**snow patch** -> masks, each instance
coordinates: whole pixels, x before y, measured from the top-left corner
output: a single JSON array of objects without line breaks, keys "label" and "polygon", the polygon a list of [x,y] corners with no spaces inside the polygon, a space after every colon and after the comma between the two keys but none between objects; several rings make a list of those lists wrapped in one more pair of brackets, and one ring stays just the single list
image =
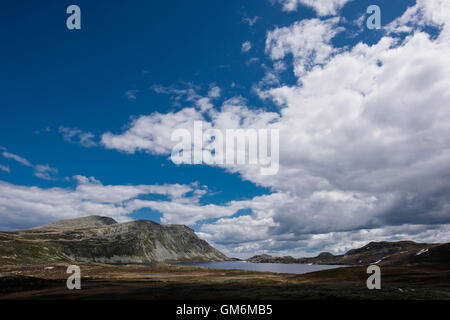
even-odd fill
[{"label": "snow patch", "polygon": [[417,256],[418,256],[429,251],[428,247],[427,249],[423,249],[419,251],[416,255]]},{"label": "snow patch", "polygon": [[371,264],[377,264],[381,262],[382,262],[383,259],[381,259],[377,261]]}]

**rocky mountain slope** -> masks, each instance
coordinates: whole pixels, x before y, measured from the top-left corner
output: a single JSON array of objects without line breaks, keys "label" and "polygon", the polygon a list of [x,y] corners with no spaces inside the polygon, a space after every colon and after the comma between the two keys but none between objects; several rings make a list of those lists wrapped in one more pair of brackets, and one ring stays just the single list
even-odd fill
[{"label": "rocky mountain slope", "polygon": [[282,257],[275,257],[268,255],[260,255],[247,259],[247,261],[257,263],[287,263],[336,265],[367,265],[371,264],[390,265],[401,265],[429,263],[450,264],[450,244],[422,244],[409,241],[401,241],[399,242],[372,242],[360,248],[349,250],[345,255],[336,255],[326,252],[321,253],[317,257],[307,258],[295,258],[290,256]]},{"label": "rocky mountain slope", "polygon": [[0,264],[20,264],[46,262],[71,261],[78,261],[108,263],[134,263],[222,261],[230,259],[212,247],[205,241],[198,238],[192,229],[182,225],[162,225],[146,220],[134,221],[126,223],[118,223],[111,218],[96,216],[92,216],[77,219],[60,221],[41,227],[25,230],[10,232],[0,232]]}]

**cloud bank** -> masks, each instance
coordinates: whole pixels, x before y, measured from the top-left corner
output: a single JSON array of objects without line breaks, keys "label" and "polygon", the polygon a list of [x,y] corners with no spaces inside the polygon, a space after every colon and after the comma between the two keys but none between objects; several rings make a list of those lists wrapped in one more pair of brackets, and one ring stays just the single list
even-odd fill
[{"label": "cloud bank", "polygon": [[[277,105],[277,113],[251,108],[243,97],[233,97],[218,105],[216,100],[221,94],[220,88],[212,87],[208,96],[200,96],[193,87],[185,90],[157,87],[155,91],[176,96],[176,103],[183,101],[193,104],[172,112],[143,115],[130,122],[122,133],[105,132],[100,139],[103,147],[131,154],[141,152],[168,157],[175,143],[170,140],[172,131],[182,128],[191,130],[194,120],[202,120],[210,129],[269,128],[280,129],[280,167],[278,176],[262,176],[258,168],[243,165],[223,168],[231,172],[237,172],[246,180],[270,189],[273,193],[243,201],[233,201],[223,205],[200,205],[198,200],[205,193],[190,186],[103,186],[98,182],[81,180],[75,189],[44,189],[17,186],[5,183],[0,184],[0,210],[26,219],[37,212],[49,219],[58,215],[76,216],[98,212],[125,220],[130,213],[141,208],[150,208],[163,214],[163,222],[193,224],[209,219],[217,219],[200,225],[199,234],[230,255],[243,256],[257,252],[284,253],[303,255],[316,253],[325,247],[334,252],[341,252],[373,240],[449,241],[450,209],[450,114],[450,49],[449,2],[442,0],[420,1],[387,26],[381,39],[371,46],[360,42],[351,47],[333,47],[333,38],[342,31],[340,17],[303,20],[267,31],[266,54],[273,64],[273,69],[283,71],[289,66],[298,81],[293,85],[282,85],[278,78],[256,84],[258,96]],[[335,15],[348,1],[279,0],[285,11],[297,10],[299,3],[314,8],[319,16]],[[169,197],[166,201],[141,200],[138,196],[155,192]],[[423,30],[428,26],[438,28],[438,34],[432,36]],[[237,211],[249,208],[250,214],[236,215]],[[192,191],[198,196],[185,196]]]}]

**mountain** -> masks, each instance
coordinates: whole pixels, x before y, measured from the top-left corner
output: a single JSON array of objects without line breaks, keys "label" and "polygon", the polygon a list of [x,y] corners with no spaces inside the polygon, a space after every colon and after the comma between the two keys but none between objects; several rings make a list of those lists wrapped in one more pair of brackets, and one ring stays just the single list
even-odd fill
[{"label": "mountain", "polygon": [[248,262],[261,263],[287,263],[337,265],[367,265],[371,264],[390,265],[401,265],[431,263],[437,263],[450,264],[450,244],[422,244],[409,241],[401,241],[399,242],[372,242],[360,248],[349,250],[345,255],[336,255],[326,252],[321,253],[317,257],[307,258],[279,257],[275,257],[268,255],[259,255],[247,259]]},{"label": "mountain", "polygon": [[9,232],[0,232],[0,264],[9,264],[69,261],[76,261],[106,263],[139,263],[172,262],[226,261],[230,259],[203,240],[199,239],[193,230],[183,225],[163,225],[147,220],[142,220],[123,223],[118,223],[113,219],[106,217],[90,216],[77,219],[59,221],[51,224],[31,229]]},{"label": "mountain", "polygon": [[297,259],[291,256],[277,257],[272,256],[265,254],[261,255],[257,255],[250,258],[246,260],[246,261],[254,263],[275,263],[292,264],[299,263]]}]

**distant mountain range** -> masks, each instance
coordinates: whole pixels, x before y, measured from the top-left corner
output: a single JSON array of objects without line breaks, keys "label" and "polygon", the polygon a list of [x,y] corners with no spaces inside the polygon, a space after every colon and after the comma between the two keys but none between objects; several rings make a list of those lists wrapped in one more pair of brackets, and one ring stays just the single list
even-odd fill
[{"label": "distant mountain range", "polygon": [[73,261],[107,263],[113,264],[132,263],[176,262],[226,261],[230,259],[203,240],[199,239],[193,230],[183,225],[161,225],[151,221],[145,220],[134,221],[126,223],[117,223],[114,219],[97,216],[91,216],[82,218],[69,220],[64,220],[40,227],[31,229],[9,232],[0,232],[0,264],[29,264],[45,262],[64,262]]},{"label": "distant mountain range", "polygon": [[371,264],[390,265],[401,265],[431,263],[446,264],[450,264],[450,243],[444,244],[423,244],[410,241],[402,241],[398,242],[372,242],[358,249],[353,249],[342,255],[336,255],[326,252],[321,253],[317,257],[305,258],[295,258],[290,256],[280,257],[276,257],[268,255],[257,255],[246,260],[246,261],[256,263],[274,263],[297,264],[311,264],[334,265],[367,265]]},{"label": "distant mountain range", "polygon": [[[114,219],[98,216],[91,216],[82,218],[60,221],[37,228],[8,232],[0,232],[0,265],[34,264],[56,262],[91,262],[113,264],[146,263],[231,261],[239,259],[230,259],[203,240],[199,239],[193,230],[183,225],[163,225],[147,220],[141,220],[118,224]],[[353,249],[342,255],[335,255],[325,252],[311,258],[277,257],[266,255],[257,255],[245,261],[256,263],[318,264],[331,265],[366,265],[370,264],[393,265],[421,264],[426,263],[450,264],[450,244],[423,244],[410,241],[398,242],[372,242],[358,249]]]}]

